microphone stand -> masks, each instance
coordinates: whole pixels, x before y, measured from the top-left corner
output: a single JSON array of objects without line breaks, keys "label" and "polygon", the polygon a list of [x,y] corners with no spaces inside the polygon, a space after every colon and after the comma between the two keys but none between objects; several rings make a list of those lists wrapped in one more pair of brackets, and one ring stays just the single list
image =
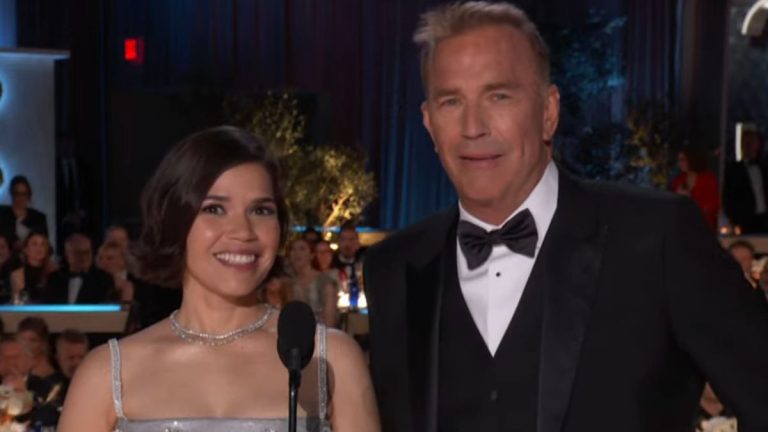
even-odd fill
[{"label": "microphone stand", "polygon": [[[296,432],[297,412],[298,396],[298,392],[301,382],[301,370],[297,367],[289,368],[289,407],[288,428],[288,432]],[[290,351],[291,360],[294,365],[300,365],[300,360],[298,349],[295,348]]]}]

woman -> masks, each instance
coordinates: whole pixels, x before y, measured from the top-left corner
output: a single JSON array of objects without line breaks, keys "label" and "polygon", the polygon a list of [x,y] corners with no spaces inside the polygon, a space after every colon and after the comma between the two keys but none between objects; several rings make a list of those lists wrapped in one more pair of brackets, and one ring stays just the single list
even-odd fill
[{"label": "woman", "polygon": [[45,214],[29,206],[32,198],[32,189],[28,179],[24,176],[18,175],[11,178],[9,190],[12,200],[11,206],[0,206],[0,233],[6,236],[14,249],[19,250],[21,242],[24,239],[32,232],[39,232],[47,236],[48,232],[47,222]]},{"label": "woman", "polygon": [[318,321],[330,327],[336,326],[337,317],[337,290],[336,285],[330,277],[314,268],[312,266],[314,254],[311,244],[302,237],[292,242],[289,249],[289,260],[294,273],[291,283],[291,288],[290,292],[293,299],[302,301],[310,305]]},{"label": "woman", "polygon": [[[173,430],[196,431],[287,430],[288,375],[276,352],[277,311],[258,301],[258,288],[269,274],[281,241],[287,232],[286,208],[277,178],[277,165],[261,141],[240,129],[222,126],[189,136],[171,150],[145,188],[141,201],[144,227],[136,252],[141,277],[157,284],[183,287],[182,306],[165,320],[131,336],[94,350],[78,369],[68,393],[58,432],[154,431]],[[319,326],[315,356],[305,370],[299,397],[299,431],[379,431],[378,419],[370,380],[359,348],[346,336],[333,330],[327,333],[327,357],[322,356],[326,332]],[[320,372],[327,363],[327,377]]]},{"label": "woman", "polygon": [[673,179],[670,189],[677,193],[689,196],[700,208],[707,224],[713,231],[717,231],[717,222],[720,203],[717,180],[714,174],[706,168],[706,158],[703,152],[688,148],[679,152],[678,157],[678,167],[681,173]]},{"label": "woman", "polygon": [[22,254],[23,266],[11,272],[11,294],[13,299],[21,303],[31,302],[36,303],[42,301],[44,290],[50,275],[57,268],[50,259],[52,252],[46,234],[39,232],[32,232],[27,236],[22,245]]},{"label": "woman", "polygon": [[125,249],[119,244],[115,242],[106,242],[99,247],[96,259],[96,264],[98,268],[111,275],[113,279],[115,288],[118,294],[118,297],[121,302],[132,302],[134,299],[134,292],[135,290],[131,275],[129,274],[126,262]]},{"label": "woman", "polygon": [[42,318],[36,317],[27,317],[20,322],[17,328],[17,336],[30,348],[33,358],[33,366],[30,373],[43,379],[55,380],[54,375],[56,371],[51,360],[50,353],[50,335],[48,325]]}]

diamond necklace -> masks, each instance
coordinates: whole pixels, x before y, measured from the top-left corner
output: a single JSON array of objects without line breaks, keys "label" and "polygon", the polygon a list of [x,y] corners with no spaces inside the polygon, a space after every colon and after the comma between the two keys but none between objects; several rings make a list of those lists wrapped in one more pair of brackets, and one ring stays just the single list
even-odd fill
[{"label": "diamond necklace", "polygon": [[214,334],[199,332],[183,327],[177,320],[178,309],[172,312],[169,318],[172,329],[182,340],[193,343],[210,346],[215,346],[224,345],[232,342],[263,327],[272,315],[275,309],[272,305],[267,304],[265,314],[258,320],[245,326],[223,334]]}]

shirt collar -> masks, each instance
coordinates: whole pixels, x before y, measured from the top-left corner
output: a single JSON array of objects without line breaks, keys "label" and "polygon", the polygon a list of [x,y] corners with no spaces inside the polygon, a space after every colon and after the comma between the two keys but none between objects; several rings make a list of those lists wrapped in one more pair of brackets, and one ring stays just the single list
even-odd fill
[{"label": "shirt collar", "polygon": [[519,207],[515,210],[499,225],[494,225],[483,221],[469,213],[459,201],[459,214],[460,220],[464,220],[472,223],[488,231],[500,228],[502,226],[519,212],[527,208],[531,213],[534,219],[538,233],[537,250],[541,245],[545,234],[553,217],[557,205],[559,172],[554,162],[550,161],[541,178],[530,194]]}]

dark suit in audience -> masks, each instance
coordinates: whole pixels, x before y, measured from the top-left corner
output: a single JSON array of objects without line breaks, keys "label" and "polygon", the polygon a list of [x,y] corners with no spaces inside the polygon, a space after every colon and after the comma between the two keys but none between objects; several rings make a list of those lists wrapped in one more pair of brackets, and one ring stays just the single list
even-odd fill
[{"label": "dark suit in audience", "polygon": [[[18,237],[16,229],[17,219],[15,214],[11,206],[3,205],[0,208],[0,233],[7,238],[11,246],[17,245],[19,241],[23,240]],[[27,208],[27,216],[20,222],[27,227],[30,232],[40,232],[48,235],[47,219],[45,214],[33,208]]]},{"label": "dark suit in audience", "polygon": [[[91,267],[86,273],[72,273],[68,268],[64,268],[52,274],[46,287],[43,297],[44,303],[55,303],[62,304],[71,303],[82,304],[112,302],[117,301],[114,285],[114,281],[111,275],[95,267]],[[70,286],[74,291],[77,284],[75,278],[80,278],[80,286],[78,292],[70,294]]]}]

